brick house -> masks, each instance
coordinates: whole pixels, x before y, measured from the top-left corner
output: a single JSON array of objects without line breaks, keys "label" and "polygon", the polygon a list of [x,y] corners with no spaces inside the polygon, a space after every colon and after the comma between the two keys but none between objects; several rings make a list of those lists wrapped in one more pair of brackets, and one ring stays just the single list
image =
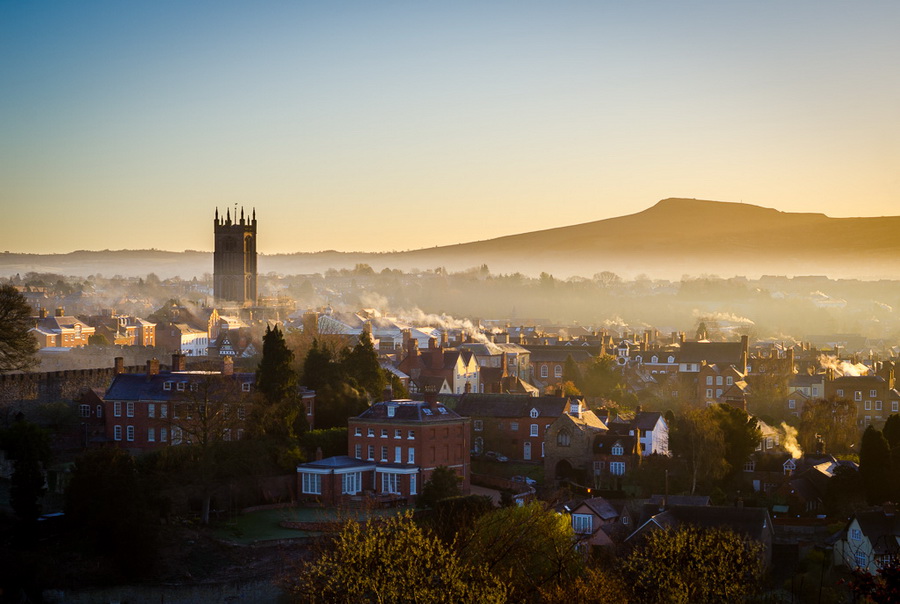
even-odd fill
[{"label": "brick house", "polygon": [[900,394],[895,387],[895,364],[886,360],[875,365],[873,374],[865,375],[835,377],[833,370],[827,372],[824,388],[826,399],[845,399],[853,401],[857,408],[857,424],[862,427],[883,422],[890,414],[900,412]]},{"label": "brick house", "polygon": [[697,375],[697,400],[708,406],[720,403],[725,403],[746,410],[746,399],[749,392],[748,385],[743,374],[733,365],[707,364],[703,362]]},{"label": "brick house", "polygon": [[462,492],[468,494],[470,486],[470,419],[446,407],[429,394],[427,401],[397,400],[377,402],[361,414],[348,420],[348,455],[310,462],[297,467],[298,492],[302,499],[332,506],[344,504],[365,496],[384,503],[414,503],[416,496],[438,466],[450,467],[460,476]]},{"label": "brick house", "polygon": [[133,452],[141,452],[178,444],[196,442],[202,439],[223,440],[242,438],[247,401],[255,386],[255,373],[234,373],[231,359],[225,359],[221,371],[188,371],[184,355],[173,355],[172,370],[161,371],[158,359],[148,360],[145,374],[117,374],[103,397],[103,416],[105,420],[106,438],[116,446],[126,448]]},{"label": "brick house", "polygon": [[63,307],[56,309],[55,316],[49,317],[46,308],[40,309],[35,325],[30,331],[35,337],[40,348],[56,347],[61,348],[74,348],[86,346],[89,342],[89,338],[96,333],[94,328],[75,317],[66,315]]},{"label": "brick house", "polygon": [[117,314],[109,309],[104,315],[88,317],[84,320],[95,328],[97,334],[102,334],[111,344],[125,346],[156,346],[156,324],[134,316],[122,315]]},{"label": "brick house", "polygon": [[513,460],[530,461],[544,459],[544,438],[551,423],[569,408],[570,400],[565,397],[517,395],[511,394],[470,394],[462,396],[455,409],[459,414],[472,418],[472,450],[479,455],[487,451],[497,451]]}]

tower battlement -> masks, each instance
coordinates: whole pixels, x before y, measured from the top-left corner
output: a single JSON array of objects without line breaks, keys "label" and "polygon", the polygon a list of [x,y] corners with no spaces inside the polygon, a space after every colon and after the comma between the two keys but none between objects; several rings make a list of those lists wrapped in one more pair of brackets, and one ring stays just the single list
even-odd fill
[{"label": "tower battlement", "polygon": [[236,303],[245,306],[255,305],[257,297],[257,255],[256,248],[257,222],[254,208],[250,218],[246,218],[242,207],[239,220],[236,208],[233,220],[229,208],[221,219],[217,208],[214,220],[214,296],[217,303],[224,302]]}]

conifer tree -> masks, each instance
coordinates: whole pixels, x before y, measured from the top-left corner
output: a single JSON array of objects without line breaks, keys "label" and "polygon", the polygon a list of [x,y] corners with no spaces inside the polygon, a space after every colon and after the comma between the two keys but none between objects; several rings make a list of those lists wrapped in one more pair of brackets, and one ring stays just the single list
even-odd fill
[{"label": "conifer tree", "polygon": [[276,326],[272,328],[267,327],[263,340],[262,358],[258,366],[256,374],[256,387],[270,406],[292,398],[297,395],[298,377],[292,366],[294,356],[292,351],[288,348],[281,330]]},{"label": "conifer tree", "polygon": [[890,450],[888,444],[882,433],[870,425],[864,432],[861,443],[859,467],[865,489],[867,501],[871,505],[879,505],[891,499],[893,478]]},{"label": "conifer tree", "polygon": [[342,364],[348,376],[355,379],[359,387],[366,391],[370,399],[378,399],[382,394],[387,382],[384,370],[379,366],[378,355],[374,348],[369,328],[367,325],[360,335],[357,344],[348,352]]}]

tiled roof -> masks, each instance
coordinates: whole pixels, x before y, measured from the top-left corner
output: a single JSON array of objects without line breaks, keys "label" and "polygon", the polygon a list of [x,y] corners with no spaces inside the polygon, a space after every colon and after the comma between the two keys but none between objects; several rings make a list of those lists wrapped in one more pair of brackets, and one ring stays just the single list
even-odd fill
[{"label": "tiled roof", "polygon": [[856,517],[862,531],[869,540],[876,554],[896,553],[900,552],[900,517],[895,513],[888,515],[881,509],[858,513]]}]

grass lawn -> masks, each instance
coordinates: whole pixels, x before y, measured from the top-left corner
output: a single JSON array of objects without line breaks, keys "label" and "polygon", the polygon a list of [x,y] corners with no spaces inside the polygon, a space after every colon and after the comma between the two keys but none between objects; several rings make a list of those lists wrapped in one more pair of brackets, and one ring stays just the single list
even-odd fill
[{"label": "grass lawn", "polygon": [[397,514],[409,508],[395,508],[380,510],[357,509],[342,510],[315,508],[290,507],[285,508],[261,510],[239,515],[235,518],[222,524],[215,529],[215,536],[221,539],[242,544],[249,544],[253,542],[316,536],[322,533],[285,528],[280,526],[281,521],[329,522],[350,519],[363,520],[374,515],[384,516]]},{"label": "grass lawn", "polygon": [[542,464],[527,463],[521,462],[500,462],[488,459],[481,459],[473,458],[472,465],[472,469],[473,473],[509,478],[513,476],[520,475],[542,482],[544,478],[544,468]]}]

